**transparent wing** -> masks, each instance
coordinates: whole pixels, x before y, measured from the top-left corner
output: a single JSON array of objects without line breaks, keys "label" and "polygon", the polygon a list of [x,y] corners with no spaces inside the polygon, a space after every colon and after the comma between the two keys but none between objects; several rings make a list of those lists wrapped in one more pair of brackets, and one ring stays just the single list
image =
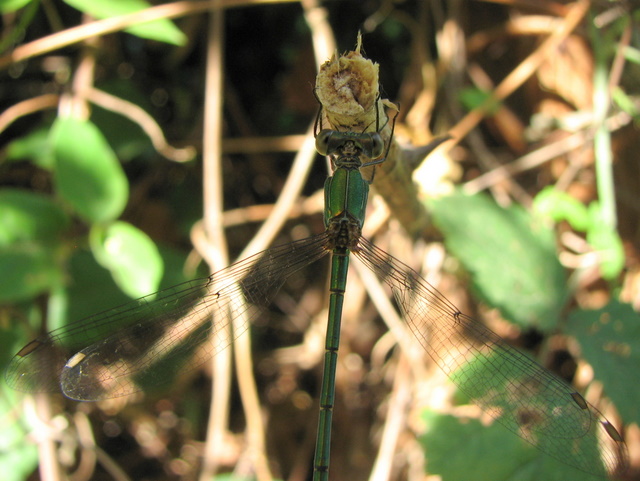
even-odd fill
[{"label": "transparent wing", "polygon": [[65,326],[29,343],[13,357],[5,373],[7,384],[16,389],[29,392],[45,391],[54,392],[62,390],[65,395],[76,400],[92,401],[122,396],[153,386],[161,385],[171,381],[176,373],[196,368],[230,345],[233,340],[229,335],[215,336],[216,343],[210,342],[212,331],[226,332],[225,327],[235,318],[243,316],[243,327],[232,335],[237,337],[267,308],[284,282],[291,274],[328,254],[326,234],[316,236],[270,249],[243,260],[206,278],[187,282]]},{"label": "transparent wing", "polygon": [[521,352],[509,346],[503,339],[479,322],[463,314],[415,271],[361,237],[356,256],[390,287],[410,329],[432,359],[451,379],[466,396],[508,429],[550,456],[590,474],[605,476],[625,471],[628,461],[626,445],[611,423],[570,386]]}]

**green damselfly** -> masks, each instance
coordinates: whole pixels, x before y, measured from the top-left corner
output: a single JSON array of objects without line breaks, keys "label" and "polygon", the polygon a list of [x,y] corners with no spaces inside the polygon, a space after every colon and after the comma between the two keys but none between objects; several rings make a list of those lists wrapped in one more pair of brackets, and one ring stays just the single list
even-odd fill
[{"label": "green damselfly", "polygon": [[[465,315],[416,272],[361,236],[371,179],[364,179],[361,168],[383,163],[388,152],[377,124],[374,132],[354,132],[325,129],[316,132],[316,149],[331,159],[333,174],[325,181],[325,233],[263,251],[203,279],[187,282],[53,331],[27,344],[12,360],[6,372],[7,383],[20,391],[60,391],[73,400],[94,401],[128,395],[151,385],[163,384],[175,372],[197,368],[233,342],[232,338],[210,342],[212,332],[242,316],[242,328],[232,336],[240,336],[256,318],[264,313],[287,278],[325,256],[331,256],[329,311],[313,479],[317,481],[328,480],[332,419],[341,319],[349,260],[351,253],[388,286],[408,326],[425,351],[470,400],[510,430],[548,455],[588,473],[604,476],[621,471],[627,464],[626,444],[611,423],[570,386],[514,348],[482,324]],[[71,354],[63,355],[61,345]]]}]

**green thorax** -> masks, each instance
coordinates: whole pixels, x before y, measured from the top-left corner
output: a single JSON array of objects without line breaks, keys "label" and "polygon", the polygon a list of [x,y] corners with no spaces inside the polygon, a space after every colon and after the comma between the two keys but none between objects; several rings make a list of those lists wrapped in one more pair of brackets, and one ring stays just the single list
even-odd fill
[{"label": "green thorax", "polygon": [[349,168],[341,167],[336,170],[332,177],[327,178],[325,185],[325,204],[324,217],[325,225],[328,229],[331,223],[349,220],[357,223],[358,227],[362,228],[364,221],[369,189],[369,185],[363,178],[360,172],[357,168]]},{"label": "green thorax", "polygon": [[325,203],[324,220],[327,231],[331,236],[333,248],[346,249],[351,250],[356,249],[364,221],[369,189],[369,182],[363,178],[359,168],[374,162],[366,162],[366,160],[382,156],[383,144],[378,133],[358,133],[323,130],[316,136],[316,147],[321,154],[330,156],[334,174],[325,181]]}]

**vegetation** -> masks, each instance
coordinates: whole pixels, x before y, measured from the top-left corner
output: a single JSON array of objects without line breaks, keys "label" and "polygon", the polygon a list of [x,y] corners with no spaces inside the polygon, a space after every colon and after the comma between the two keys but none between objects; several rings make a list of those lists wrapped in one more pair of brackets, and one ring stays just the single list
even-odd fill
[{"label": "vegetation", "polygon": [[[373,196],[364,236],[416,269],[466,313],[473,316],[574,385],[624,433],[631,451],[637,450],[640,388],[636,382],[640,339],[638,183],[640,45],[638,29],[640,10],[633,2],[418,1],[393,2],[187,1],[150,6],[143,0],[0,0],[3,23],[0,57],[0,366],[37,334],[219,268],[230,258],[244,257],[248,243],[253,251],[322,231],[322,186],[328,170],[321,158],[308,153],[306,167],[292,171],[292,163],[314,121],[318,107],[312,91],[317,67],[334,52],[352,49],[361,30],[366,56],[379,63],[383,96],[401,105],[395,129],[419,192],[411,205],[396,205],[392,188]],[[29,397],[1,385],[0,471],[5,479],[56,479],[55,471],[82,479],[208,479],[216,466],[219,479],[309,479],[315,438],[327,291],[326,266],[298,275],[285,285],[271,314],[242,339],[251,340],[254,364],[246,367],[248,346],[235,346],[234,377],[213,376],[231,399],[228,413],[219,397],[212,403],[210,367],[175,380],[169,390],[93,404],[72,402],[59,395]],[[351,273],[343,328],[331,466],[334,479],[366,480],[373,471],[381,479],[424,479],[425,473],[441,475],[443,480],[584,479],[584,473],[554,462],[469,407],[425,354],[397,347],[402,337],[366,296],[367,283]],[[446,132],[454,138],[423,160],[419,147]],[[251,402],[247,378],[256,379],[259,404]],[[278,227],[268,234],[259,227],[274,213]],[[284,195],[288,175],[300,184],[298,191]]]}]

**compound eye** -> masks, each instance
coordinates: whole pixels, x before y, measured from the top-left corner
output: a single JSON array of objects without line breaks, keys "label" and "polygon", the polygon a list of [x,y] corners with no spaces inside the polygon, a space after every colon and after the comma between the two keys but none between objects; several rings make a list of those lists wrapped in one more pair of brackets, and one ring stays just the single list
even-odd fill
[{"label": "compound eye", "polygon": [[370,144],[369,146],[370,152],[367,153],[371,159],[376,159],[383,155],[384,149],[384,142],[380,134],[378,132],[370,134]]},{"label": "compound eye", "polygon": [[318,153],[325,156],[329,154],[329,147],[330,139],[334,131],[327,129],[322,129],[317,135],[315,141],[316,151],[317,149]]}]

